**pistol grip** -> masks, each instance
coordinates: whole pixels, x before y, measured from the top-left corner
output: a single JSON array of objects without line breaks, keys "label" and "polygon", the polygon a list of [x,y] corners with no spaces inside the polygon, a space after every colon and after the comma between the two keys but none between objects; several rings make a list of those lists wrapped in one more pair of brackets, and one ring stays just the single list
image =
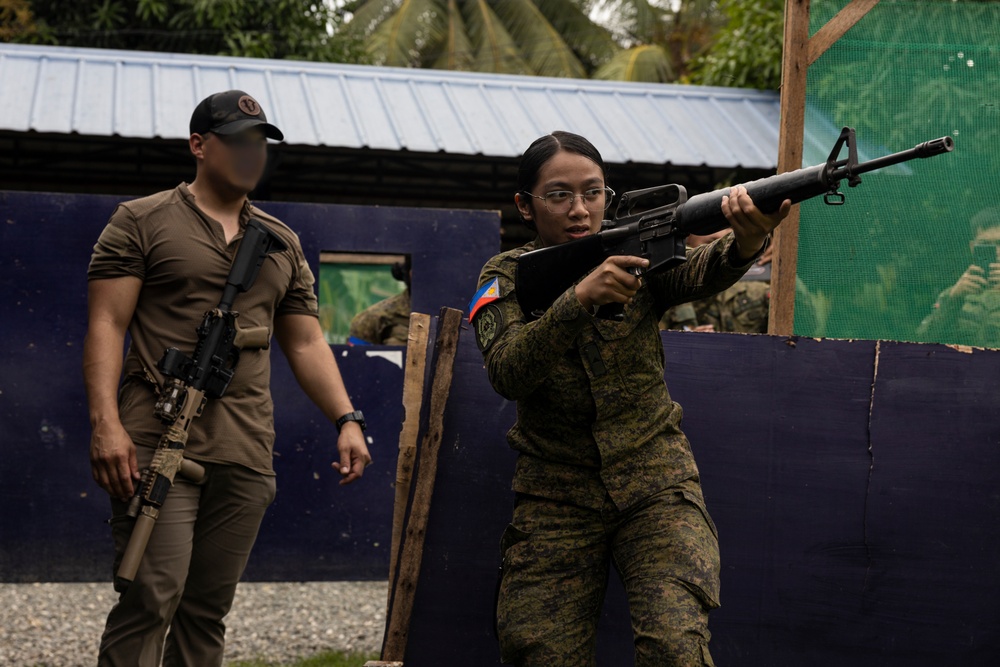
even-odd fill
[{"label": "pistol grip", "polygon": [[[595,315],[598,318],[620,322],[624,320],[624,304],[620,303],[608,303],[599,307]],[[641,278],[645,273],[643,269],[639,267],[633,267],[628,270],[633,275]]]}]

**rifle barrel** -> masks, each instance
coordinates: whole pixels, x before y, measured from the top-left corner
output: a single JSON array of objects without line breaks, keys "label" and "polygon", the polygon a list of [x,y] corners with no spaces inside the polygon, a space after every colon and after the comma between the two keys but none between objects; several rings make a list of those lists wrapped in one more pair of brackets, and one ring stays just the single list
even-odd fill
[{"label": "rifle barrel", "polygon": [[[949,152],[954,149],[954,141],[950,136],[940,138],[924,142],[917,145],[913,148],[878,158],[859,164],[851,170],[853,174],[860,174],[872,171],[903,162],[919,158],[926,158]],[[846,170],[843,171],[846,177]]]}]

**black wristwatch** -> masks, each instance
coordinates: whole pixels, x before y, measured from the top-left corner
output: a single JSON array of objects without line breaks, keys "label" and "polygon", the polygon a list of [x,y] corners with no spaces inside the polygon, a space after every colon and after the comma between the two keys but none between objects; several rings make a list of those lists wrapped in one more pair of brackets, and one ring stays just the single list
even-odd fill
[{"label": "black wristwatch", "polygon": [[363,432],[366,430],[366,423],[363,414],[360,410],[358,410],[346,414],[336,420],[335,425],[339,433],[346,422],[351,421],[357,422],[361,428]]}]

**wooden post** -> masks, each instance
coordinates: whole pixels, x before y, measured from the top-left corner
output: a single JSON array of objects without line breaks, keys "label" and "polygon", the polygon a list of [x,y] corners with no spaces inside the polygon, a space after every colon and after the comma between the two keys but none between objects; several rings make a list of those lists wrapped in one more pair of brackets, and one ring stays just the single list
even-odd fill
[{"label": "wooden post", "polygon": [[[853,0],[809,39],[809,0],[786,0],[780,110],[779,151],[777,172],[782,173],[802,167],[802,146],[804,134],[804,116],[808,67],[877,4],[878,0]],[[793,334],[799,222],[799,207],[797,204],[775,232],[772,274],[772,296],[770,307],[768,333],[788,335]]]},{"label": "wooden post", "polygon": [[443,435],[444,414],[451,385],[462,313],[457,309],[443,308],[439,317],[428,415],[428,425],[420,446],[419,463],[412,502],[404,533],[395,586],[391,591],[386,630],[381,659],[385,661],[401,661],[404,657],[415,593],[422,559],[425,534],[428,521],[437,467],[437,460]]},{"label": "wooden post", "polygon": [[424,386],[427,348],[430,324],[430,315],[411,312],[409,324],[402,400],[404,408],[404,420],[400,434],[397,464],[389,571],[389,581],[387,609],[392,596],[398,564],[399,550],[405,520],[419,432]]},{"label": "wooden post", "polygon": [[[809,30],[809,0],[786,0],[780,107],[779,151],[777,172],[782,173],[802,167],[802,143],[804,135],[804,118]],[[776,230],[773,239],[772,293],[769,316],[769,333],[791,335],[793,328],[799,213],[799,205],[794,205],[787,217]]]}]

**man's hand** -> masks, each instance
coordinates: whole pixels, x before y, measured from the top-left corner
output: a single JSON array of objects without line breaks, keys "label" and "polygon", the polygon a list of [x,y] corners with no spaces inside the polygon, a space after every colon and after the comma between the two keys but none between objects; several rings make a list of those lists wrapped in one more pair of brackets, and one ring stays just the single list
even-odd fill
[{"label": "man's hand", "polygon": [[965,297],[980,293],[989,286],[995,289],[1000,285],[1000,264],[991,264],[990,278],[988,280],[980,266],[972,264],[951,288],[948,294],[951,298],[958,298]]},{"label": "man's hand", "polygon": [[365,468],[372,463],[372,459],[367,448],[362,430],[357,422],[348,421],[343,424],[338,440],[338,450],[340,454],[340,460],[331,464],[333,468],[337,469],[343,478],[339,485],[349,484],[362,477]]},{"label": "man's hand", "polygon": [[629,303],[641,285],[640,279],[631,273],[629,269],[646,267],[650,264],[647,259],[631,256],[614,256],[608,258],[576,285],[575,290],[578,301],[589,311],[593,311],[594,307],[612,303]]},{"label": "man's hand", "polygon": [[730,189],[730,195],[722,198],[722,210],[734,233],[738,254],[741,259],[748,261],[757,253],[764,244],[768,236],[788,214],[792,205],[790,200],[786,199],[775,213],[765,214],[756,207],[744,186],[738,185]]},{"label": "man's hand", "polygon": [[[309,315],[291,314],[275,318],[275,334],[300,385],[313,402],[320,408],[331,422],[335,423],[339,417],[354,410],[330,347],[325,341],[317,318]],[[342,425],[338,441],[339,461],[330,465],[342,475],[341,485],[352,483],[363,475],[364,469],[371,461],[362,430],[358,422],[348,421]]]},{"label": "man's hand", "polygon": [[991,263],[989,266],[988,289],[995,291],[1000,291],[1000,263]]},{"label": "man's hand", "polygon": [[93,479],[111,496],[127,503],[134,493],[134,484],[140,477],[137,461],[135,445],[119,422],[117,425],[106,424],[95,426],[92,432],[90,451],[90,457]]},{"label": "man's hand", "polygon": [[133,316],[142,284],[141,279],[131,276],[121,278],[92,280],[88,284],[88,328],[83,350],[83,373],[87,392],[92,432],[90,448],[92,475],[97,484],[113,497],[126,501],[134,494],[133,481],[139,479],[135,447],[122,425],[117,404],[118,385],[122,369],[122,351],[127,327]]}]

